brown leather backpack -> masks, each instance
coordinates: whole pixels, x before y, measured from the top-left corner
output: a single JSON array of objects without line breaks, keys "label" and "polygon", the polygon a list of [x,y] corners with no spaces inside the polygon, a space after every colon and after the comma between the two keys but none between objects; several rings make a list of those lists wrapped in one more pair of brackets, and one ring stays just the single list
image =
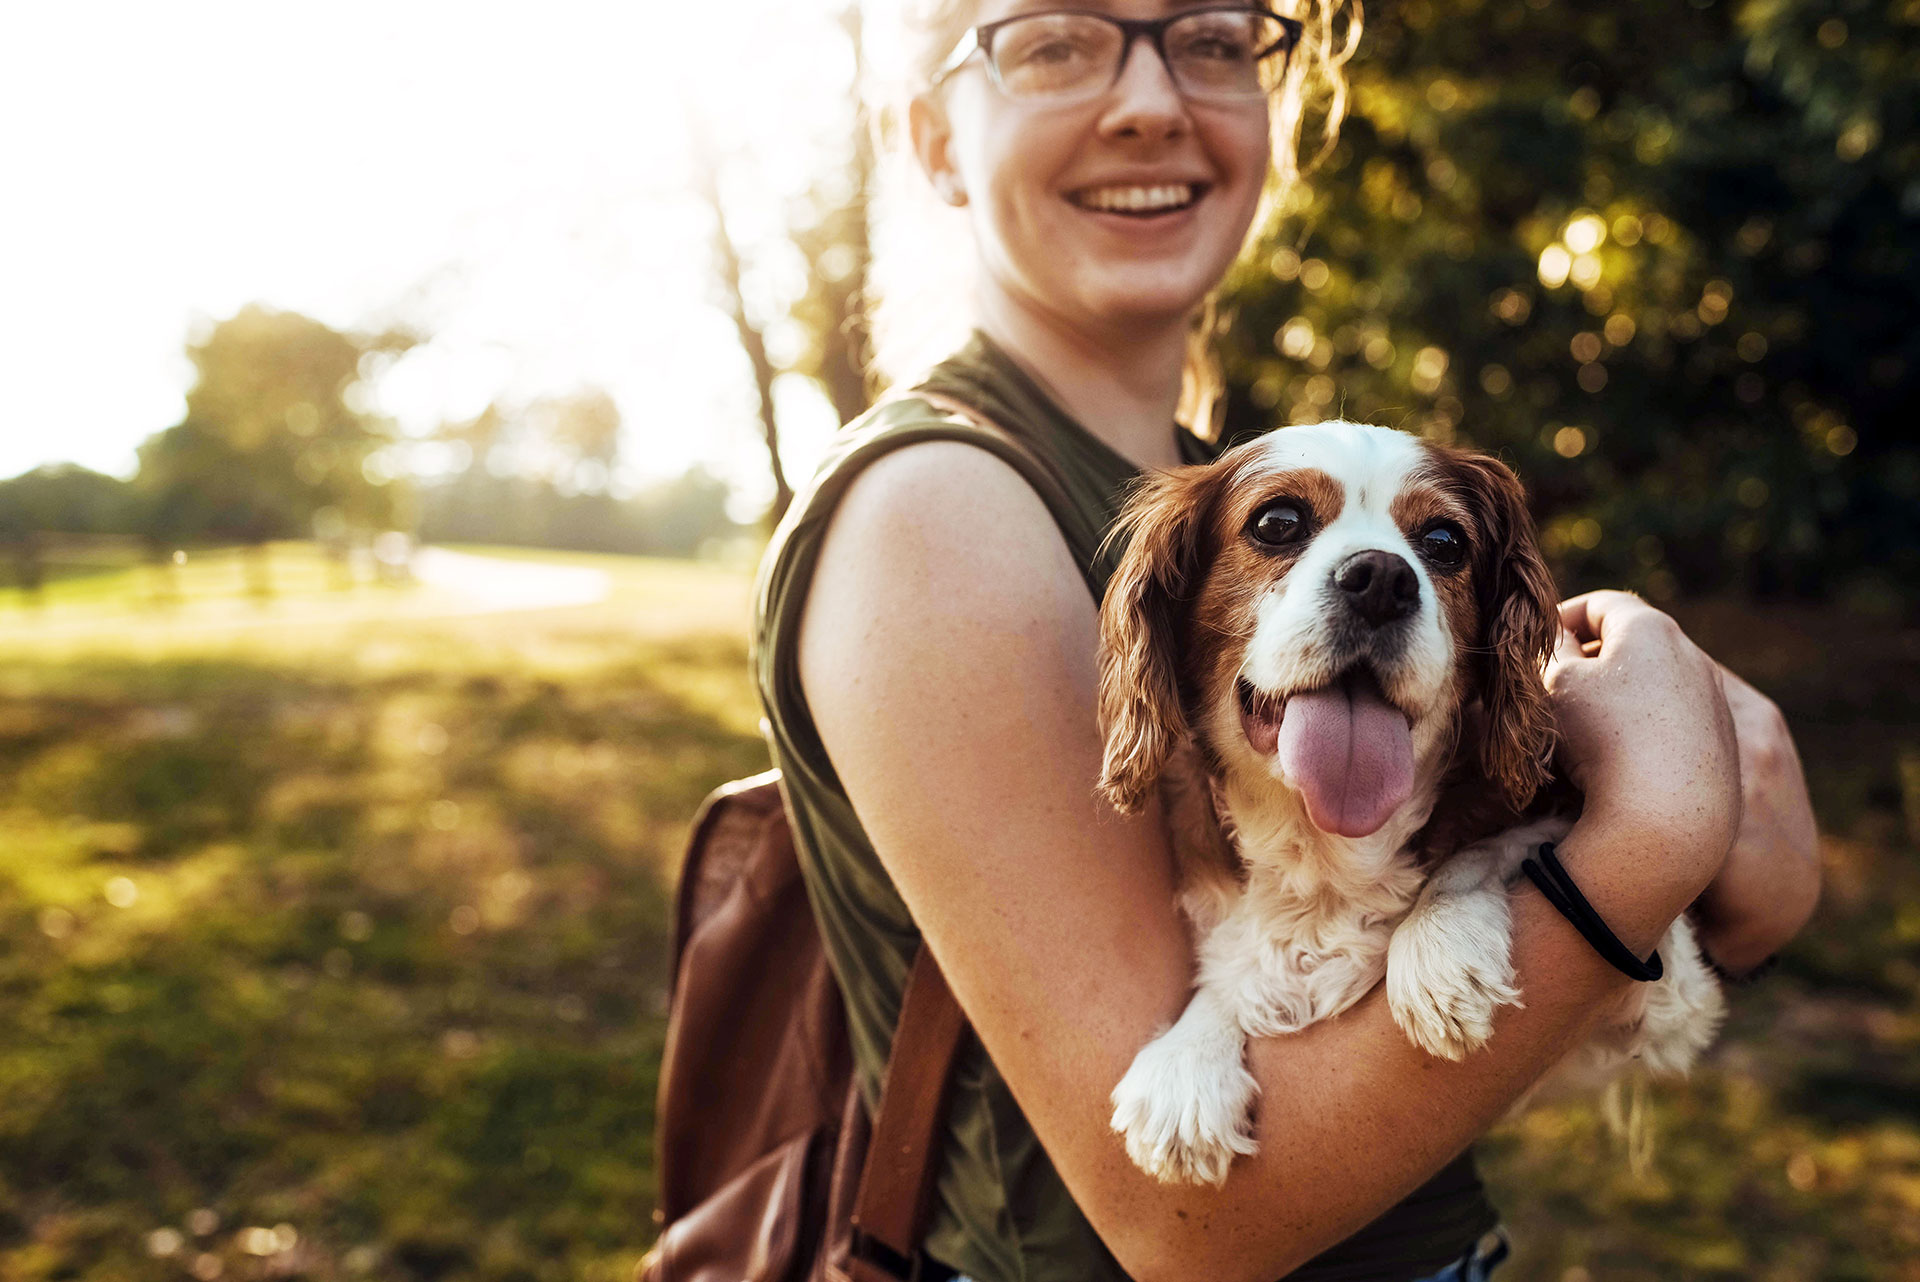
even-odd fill
[{"label": "brown leather backpack", "polygon": [[923,946],[909,981],[879,1106],[871,1123],[854,1079],[844,1009],[804,890],[776,770],[718,788],[697,815],[683,869],[676,911],[671,1011],[660,1082],[656,1149],[661,1237],[638,1269],[637,1282],[886,1282],[920,1278],[925,1263],[919,1249],[935,1173],[938,1134],[952,1063],[967,1025],[930,953]]}]

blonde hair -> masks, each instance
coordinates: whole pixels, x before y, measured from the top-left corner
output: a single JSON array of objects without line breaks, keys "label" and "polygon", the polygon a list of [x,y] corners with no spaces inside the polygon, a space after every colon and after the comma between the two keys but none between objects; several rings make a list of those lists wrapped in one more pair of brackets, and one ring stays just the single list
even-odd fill
[{"label": "blonde hair", "polygon": [[[906,105],[931,91],[943,63],[974,22],[980,0],[893,0],[869,8],[890,10],[891,22],[869,22],[875,52],[866,60],[870,71],[892,68],[891,82],[874,80],[864,87],[876,129],[879,187],[873,199],[872,258],[868,284],[876,375],[894,383],[913,379],[965,339],[966,309],[955,302],[968,296],[973,258],[962,215],[938,200],[919,169],[905,133]],[[1306,24],[1302,40],[1271,103],[1272,162],[1266,190],[1248,232],[1243,254],[1266,235],[1288,194],[1332,150],[1348,104],[1345,65],[1355,52],[1362,25],[1361,0],[1298,0],[1291,10]],[[1212,344],[1224,321],[1211,294],[1195,315],[1183,377],[1180,418],[1197,431],[1210,435],[1220,409],[1221,380]],[[1312,154],[1301,164],[1301,141],[1310,133],[1317,135]]]}]

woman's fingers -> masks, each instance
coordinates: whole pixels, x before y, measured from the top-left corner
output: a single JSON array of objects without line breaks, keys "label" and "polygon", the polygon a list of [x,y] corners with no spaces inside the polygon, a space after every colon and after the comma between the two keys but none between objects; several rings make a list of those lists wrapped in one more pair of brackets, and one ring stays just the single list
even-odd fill
[{"label": "woman's fingers", "polygon": [[1571,777],[1587,794],[1590,808],[1604,805],[1649,821],[1675,841],[1676,857],[1710,878],[1725,855],[1739,817],[1739,772],[1732,725],[1716,668],[1667,615],[1627,592],[1599,591],[1574,598],[1559,607],[1564,627],[1545,677],[1560,732],[1561,761]]},{"label": "woman's fingers", "polygon": [[1725,865],[1699,904],[1699,924],[1714,958],[1736,972],[1749,969],[1779,949],[1805,922],[1818,900],[1820,875],[1815,824],[1800,759],[1783,716],[1772,701],[1723,666],[1718,671],[1735,728],[1741,777],[1742,815],[1733,846]]},{"label": "woman's fingers", "polygon": [[1616,590],[1596,590],[1560,602],[1559,611],[1563,628],[1571,632],[1578,642],[1585,644],[1602,640],[1607,629],[1629,622],[1637,615],[1657,616],[1661,613],[1633,593]]},{"label": "woman's fingers", "polygon": [[1550,666],[1556,666],[1577,658],[1585,657],[1585,649],[1580,639],[1563,624],[1557,631]]}]

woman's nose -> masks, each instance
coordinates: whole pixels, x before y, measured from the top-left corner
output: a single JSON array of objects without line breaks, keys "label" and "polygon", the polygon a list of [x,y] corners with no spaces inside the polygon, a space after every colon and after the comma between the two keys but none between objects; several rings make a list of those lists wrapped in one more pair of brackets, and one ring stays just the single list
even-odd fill
[{"label": "woman's nose", "polygon": [[1151,40],[1145,34],[1136,37],[1126,56],[1120,75],[1108,95],[1108,104],[1102,116],[1102,128],[1117,134],[1153,137],[1175,137],[1185,132],[1190,123],[1185,100],[1172,79],[1170,70]]}]

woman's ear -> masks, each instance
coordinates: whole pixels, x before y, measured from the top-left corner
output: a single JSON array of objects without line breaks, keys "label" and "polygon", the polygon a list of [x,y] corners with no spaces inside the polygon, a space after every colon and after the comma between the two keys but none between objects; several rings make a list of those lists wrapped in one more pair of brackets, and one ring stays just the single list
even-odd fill
[{"label": "woman's ear", "polygon": [[1547,781],[1555,730],[1542,675],[1543,666],[1552,652],[1558,629],[1557,595],[1552,576],[1542,557],[1523,488],[1513,472],[1494,458],[1461,454],[1451,460],[1481,529],[1475,567],[1478,613],[1481,621],[1479,686],[1486,714],[1479,759],[1483,772],[1516,810],[1526,805]]},{"label": "woman's ear", "polygon": [[1101,605],[1098,704],[1105,749],[1100,789],[1121,813],[1135,813],[1163,771],[1172,752],[1189,733],[1178,676],[1184,624],[1201,579],[1206,530],[1221,475],[1218,466],[1196,465],[1154,473],[1131,495],[1112,536],[1130,540]]},{"label": "woman's ear", "polygon": [[908,106],[908,128],[914,153],[924,175],[943,202],[956,207],[965,206],[968,196],[954,157],[950,125],[944,107],[932,97],[923,94],[913,98]]}]

